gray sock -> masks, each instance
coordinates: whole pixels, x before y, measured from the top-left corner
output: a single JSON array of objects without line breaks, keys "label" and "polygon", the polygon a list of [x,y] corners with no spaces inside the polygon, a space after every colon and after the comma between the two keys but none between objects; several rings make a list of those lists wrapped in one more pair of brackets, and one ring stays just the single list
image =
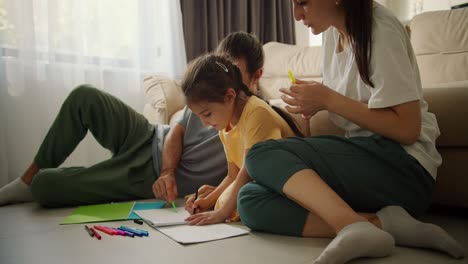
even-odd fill
[{"label": "gray sock", "polygon": [[406,212],[406,210],[398,206],[387,206],[376,213],[382,225],[382,229],[390,233],[394,238],[397,245],[412,247],[426,248],[438,250],[446,253],[455,258],[463,258],[466,253],[462,247],[445,231],[440,227],[433,224],[421,222],[415,219]]},{"label": "gray sock", "polygon": [[30,188],[30,186],[24,183],[21,179],[22,178],[17,178],[5,186],[0,189],[0,206],[2,205],[14,203],[25,202],[29,202],[34,200]]},{"label": "gray sock", "polygon": [[394,241],[391,235],[368,222],[358,222],[347,226],[341,230],[315,261],[314,264],[340,264],[345,263],[353,259],[363,257],[384,257],[390,255],[393,251],[395,246]]}]

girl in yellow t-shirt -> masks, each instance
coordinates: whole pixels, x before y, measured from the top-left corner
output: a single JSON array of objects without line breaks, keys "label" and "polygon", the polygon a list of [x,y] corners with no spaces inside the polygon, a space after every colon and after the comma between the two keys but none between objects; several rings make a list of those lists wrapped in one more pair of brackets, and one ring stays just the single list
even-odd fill
[{"label": "girl in yellow t-shirt", "polygon": [[[237,212],[237,195],[240,188],[251,180],[244,166],[245,156],[249,149],[256,143],[271,139],[276,139],[298,135],[302,136],[292,118],[277,108],[273,108],[263,100],[253,95],[243,81],[242,75],[238,67],[224,56],[211,54],[199,57],[191,63],[183,79],[182,88],[186,97],[188,107],[201,119],[204,124],[212,126],[219,130],[219,136],[224,146],[226,156],[228,163],[228,174],[219,186],[207,196],[196,199],[188,211],[195,214],[187,218],[188,223],[199,225],[218,223],[226,221],[239,221],[239,216]],[[213,207],[214,211],[207,211]]]}]

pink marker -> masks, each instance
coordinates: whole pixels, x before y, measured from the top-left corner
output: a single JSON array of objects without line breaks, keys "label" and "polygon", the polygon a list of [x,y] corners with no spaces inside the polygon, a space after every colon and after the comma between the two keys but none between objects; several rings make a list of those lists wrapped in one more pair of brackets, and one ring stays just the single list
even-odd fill
[{"label": "pink marker", "polygon": [[105,233],[109,235],[114,235],[119,233],[114,230],[103,226],[94,226],[95,229],[96,227],[96,229]]},{"label": "pink marker", "polygon": [[122,236],[126,236],[126,233],[124,231],[114,228],[109,228],[113,230],[117,233],[117,234]]}]

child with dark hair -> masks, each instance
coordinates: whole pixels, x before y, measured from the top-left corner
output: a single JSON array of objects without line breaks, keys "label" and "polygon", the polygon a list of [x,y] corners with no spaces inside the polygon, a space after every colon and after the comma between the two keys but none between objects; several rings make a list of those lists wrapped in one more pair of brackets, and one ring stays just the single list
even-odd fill
[{"label": "child with dark hair", "polygon": [[[222,222],[226,220],[235,221],[240,220],[236,210],[238,192],[241,187],[251,180],[244,167],[244,161],[246,154],[253,145],[264,140],[295,136],[298,130],[291,118],[287,121],[263,100],[253,94],[243,82],[240,69],[227,58],[219,55],[204,55],[191,63],[183,79],[182,88],[186,97],[188,106],[202,121],[205,125],[209,125],[219,130],[219,136],[224,146],[228,165],[228,175],[218,187],[209,195],[194,201],[192,207],[187,208],[190,213],[194,208],[198,213],[187,218],[189,224],[203,225]],[[215,211],[203,212],[214,206]]]}]

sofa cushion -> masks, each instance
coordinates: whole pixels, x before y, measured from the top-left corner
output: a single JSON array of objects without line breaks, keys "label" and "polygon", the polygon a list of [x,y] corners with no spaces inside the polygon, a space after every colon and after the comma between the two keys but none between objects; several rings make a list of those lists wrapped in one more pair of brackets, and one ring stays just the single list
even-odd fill
[{"label": "sofa cushion", "polygon": [[144,112],[145,117],[152,123],[159,123],[168,124],[173,114],[184,107],[185,103],[185,98],[180,86],[180,81],[171,79],[171,78],[163,76],[149,76],[144,79],[143,84],[147,105],[145,105]]},{"label": "sofa cushion", "polygon": [[441,83],[468,80],[468,40],[468,8],[445,11],[440,11],[428,12],[415,16],[411,22],[411,39],[418,62],[423,86],[435,83]]},{"label": "sofa cushion", "polygon": [[265,54],[265,61],[263,75],[259,82],[260,92],[265,99],[279,99],[281,94],[278,90],[283,87],[288,87],[292,84],[287,72],[288,69],[292,71],[296,78],[304,80],[310,80],[321,81],[321,47],[304,47],[274,42],[269,42],[263,46]]}]

